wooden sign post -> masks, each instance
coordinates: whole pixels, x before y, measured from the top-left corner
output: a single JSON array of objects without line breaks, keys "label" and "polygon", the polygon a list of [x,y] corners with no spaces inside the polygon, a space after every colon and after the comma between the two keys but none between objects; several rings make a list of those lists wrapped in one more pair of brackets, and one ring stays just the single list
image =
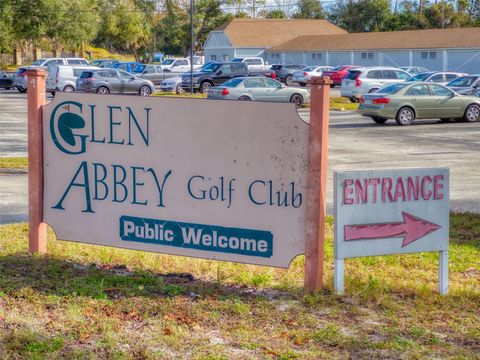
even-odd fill
[{"label": "wooden sign post", "polygon": [[323,288],[324,266],[324,251],[326,208],[326,193],[328,150],[329,116],[329,95],[331,80],[327,77],[324,78],[314,77],[311,83],[311,105],[309,139],[309,157],[307,183],[307,223],[305,253],[305,289],[309,292],[314,292]]},{"label": "wooden sign post", "polygon": [[43,107],[46,103],[46,81],[47,71],[41,68],[27,70],[28,88],[28,196],[29,204],[28,208],[29,226],[29,252],[45,254],[47,250],[47,224],[43,222],[43,124],[42,117]]}]

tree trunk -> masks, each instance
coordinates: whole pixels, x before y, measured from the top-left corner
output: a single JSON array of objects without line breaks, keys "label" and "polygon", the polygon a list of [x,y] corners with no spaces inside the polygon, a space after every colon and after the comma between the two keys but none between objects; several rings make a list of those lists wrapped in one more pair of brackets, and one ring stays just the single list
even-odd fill
[{"label": "tree trunk", "polygon": [[18,48],[14,48],[13,53],[13,61],[15,65],[22,65],[22,62],[21,49],[17,47]]}]

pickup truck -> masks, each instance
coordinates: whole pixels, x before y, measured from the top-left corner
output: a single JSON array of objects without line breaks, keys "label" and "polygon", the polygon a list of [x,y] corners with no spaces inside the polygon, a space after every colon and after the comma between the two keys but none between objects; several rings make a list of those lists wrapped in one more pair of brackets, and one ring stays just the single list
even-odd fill
[{"label": "pickup truck", "polygon": [[[190,60],[187,58],[168,58],[163,61],[160,65],[165,72],[181,72],[190,71]],[[201,66],[200,64],[196,64],[194,60],[193,70],[197,69]]]},{"label": "pickup truck", "polygon": [[248,66],[249,75],[264,75],[264,74],[268,69],[269,71],[269,66],[264,62],[263,58],[259,57],[237,57],[232,59],[233,64],[234,63],[244,63]]},{"label": "pickup truck", "polygon": [[[205,65],[201,68],[201,71],[193,72],[193,87],[194,91],[199,91],[202,93],[206,93],[210,87],[219,85],[228,80],[237,77],[248,76],[249,72],[246,64],[242,62],[234,62],[226,63],[212,62]],[[190,91],[191,85],[191,74],[189,72],[182,75],[182,79],[181,88],[186,91]]]},{"label": "pickup truck", "polygon": [[161,65],[147,64],[142,64],[136,67],[132,73],[133,74],[141,78],[149,80],[155,84],[153,85],[159,85],[163,80],[177,76],[179,76],[179,74],[171,72],[165,71],[162,69]]}]

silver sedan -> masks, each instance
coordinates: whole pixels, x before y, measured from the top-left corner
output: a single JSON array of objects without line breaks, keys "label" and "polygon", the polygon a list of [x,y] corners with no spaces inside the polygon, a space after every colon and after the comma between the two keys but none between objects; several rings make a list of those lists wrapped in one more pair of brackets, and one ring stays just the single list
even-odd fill
[{"label": "silver sedan", "polygon": [[294,103],[298,107],[305,103],[309,103],[310,97],[308,91],[300,88],[288,87],[275,80],[264,77],[238,77],[227,81],[219,86],[209,89],[207,98],[212,99],[223,99],[230,100],[257,101],[284,102]]}]

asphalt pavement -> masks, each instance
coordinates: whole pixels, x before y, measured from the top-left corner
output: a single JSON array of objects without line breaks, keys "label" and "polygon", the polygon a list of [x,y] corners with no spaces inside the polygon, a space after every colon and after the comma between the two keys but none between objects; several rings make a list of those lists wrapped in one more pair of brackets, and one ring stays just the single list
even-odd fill
[{"label": "asphalt pavement", "polygon": [[[335,111],[330,113],[330,133],[327,208],[330,214],[333,210],[333,171],[399,168],[430,167],[449,167],[451,171],[451,209],[455,211],[470,211],[480,213],[480,156],[480,123],[441,123],[437,120],[416,121],[412,126],[398,127],[394,121],[389,121],[384,125],[378,125],[352,111],[340,112]],[[20,94],[13,90],[8,91],[0,90],[0,156],[26,156],[27,151],[26,112],[26,94]],[[27,175],[0,174],[0,223],[14,222],[27,220]],[[305,119],[309,119],[309,111],[300,111],[300,116]],[[339,92],[335,88],[334,96]]]}]

